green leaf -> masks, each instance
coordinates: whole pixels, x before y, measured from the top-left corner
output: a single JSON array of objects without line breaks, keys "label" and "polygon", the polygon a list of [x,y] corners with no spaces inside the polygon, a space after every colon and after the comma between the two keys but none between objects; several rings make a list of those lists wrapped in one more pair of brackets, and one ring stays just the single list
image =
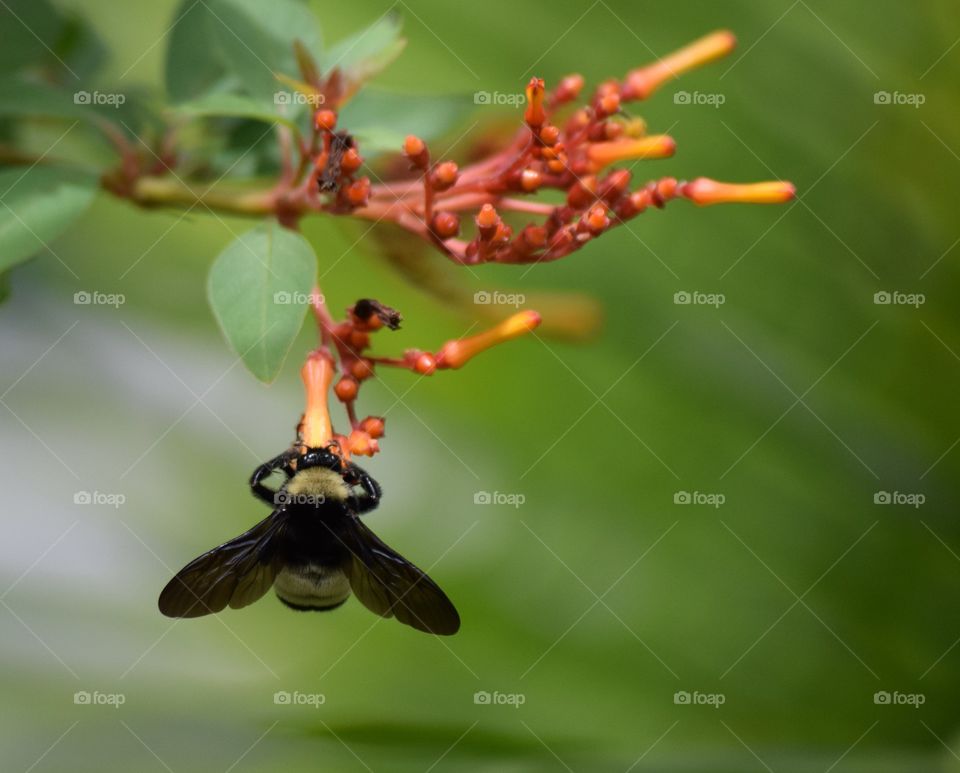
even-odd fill
[{"label": "green leaf", "polygon": [[305,238],[273,221],[268,221],[234,240],[214,261],[208,277],[208,299],[225,337],[250,371],[261,381],[270,382],[275,378],[302,324],[306,310],[306,299],[315,282],[317,264],[314,251]]},{"label": "green leaf", "polygon": [[326,54],[323,61],[325,72],[337,66],[344,72],[349,82],[353,84],[360,84],[380,73],[398,57],[405,47],[407,41],[400,37],[402,22],[400,14],[392,11],[381,17],[378,21],[354,35],[339,42]]},{"label": "green leaf", "polygon": [[283,123],[295,131],[299,131],[297,124],[289,117],[280,113],[278,108],[286,105],[274,107],[252,98],[230,94],[210,94],[194,101],[180,105],[177,109],[192,116],[213,117],[235,117],[252,119],[271,124],[277,122]]},{"label": "green leaf", "polygon": [[246,93],[270,99],[279,89],[274,73],[295,75],[299,72],[293,42],[298,40],[316,56],[322,50],[322,42],[316,18],[306,5],[296,0],[206,0],[213,16],[212,31],[229,72],[237,76]]},{"label": "green leaf", "polygon": [[80,120],[89,120],[95,117],[96,113],[90,104],[84,104],[81,97],[76,97],[89,92],[80,92],[72,93],[60,88],[15,77],[0,79],[0,116],[9,117],[32,117]]},{"label": "green leaf", "polygon": [[[434,96],[410,95],[365,87],[341,111],[338,123],[357,137],[360,142],[360,152],[369,158],[372,151],[385,151],[400,152],[404,137],[408,134],[415,134],[428,142],[447,132],[460,121],[468,108],[472,106],[472,99],[466,95]],[[367,144],[362,141],[366,136]]]},{"label": "green leaf", "polygon": [[165,62],[165,80],[167,92],[173,104],[198,98],[224,85],[227,69],[218,47],[212,44],[216,29],[221,24],[206,3],[193,0],[183,0],[177,8],[173,17],[174,26],[170,33]]},{"label": "green leaf", "polygon": [[0,72],[9,73],[52,57],[47,46],[55,43],[64,30],[65,20],[47,0],[8,0],[0,8]]},{"label": "green leaf", "polygon": [[77,77],[76,79],[66,68],[61,68],[62,72],[58,73],[60,82],[68,83],[87,83],[96,73],[100,71],[110,58],[110,53],[106,44],[89,22],[79,14],[67,17],[55,50],[57,54]]},{"label": "green leaf", "polygon": [[0,272],[22,262],[37,252],[64,232],[80,217],[90,204],[97,188],[97,181],[93,177],[57,168],[38,165],[26,171],[17,168],[0,171]]}]

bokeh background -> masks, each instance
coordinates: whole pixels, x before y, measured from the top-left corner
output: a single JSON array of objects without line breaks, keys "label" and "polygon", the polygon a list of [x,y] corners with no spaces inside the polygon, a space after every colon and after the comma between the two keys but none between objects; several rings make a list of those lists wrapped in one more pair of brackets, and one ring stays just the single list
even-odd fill
[{"label": "bokeh background", "polygon": [[[263,387],[234,362],[205,303],[205,275],[214,256],[248,223],[201,213],[145,212],[101,195],[82,224],[50,246],[78,280],[48,251],[12,274],[12,294],[1,308],[4,537],[0,542],[3,770],[142,771],[392,770],[946,771],[959,769],[960,539],[958,520],[960,325],[957,321],[960,17],[955,2],[754,1],[451,3],[398,1],[409,45],[377,85],[403,92],[463,94],[463,122],[511,119],[510,108],[475,107],[474,91],[518,93],[533,71],[551,81],[577,70],[592,83],[652,59],[714,28],[730,27],[742,41],[733,57],[687,77],[633,111],[679,140],[676,158],[638,166],[637,175],[793,180],[801,196],[792,206],[698,209],[681,201],[637,219],[568,259],[532,270],[492,267],[458,277],[476,290],[585,290],[603,303],[606,326],[586,345],[527,337],[429,380],[390,370],[363,391],[361,412],[388,416],[384,452],[366,465],[386,490],[384,505],[367,521],[385,540],[429,571],[455,600],[465,621],[460,635],[442,641],[374,617],[354,601],[330,616],[292,614],[270,597],[245,611],[175,623],[158,615],[155,597],[174,569],[265,515],[244,485],[251,468],[287,445],[302,407],[298,365],[314,338],[305,329],[275,385]],[[304,230],[320,256],[323,289],[334,310],[371,295],[404,311],[404,330],[378,341],[381,351],[436,347],[474,322],[421,293],[384,263],[379,245],[355,226],[311,220]],[[86,15],[113,53],[94,87],[160,90],[174,3],[62,2]],[[379,0],[314,4],[329,41],[373,22],[394,4]],[[119,309],[73,304],[77,290],[124,293]],[[720,308],[675,305],[674,293],[694,290],[725,295]],[[75,492],[95,490],[124,496],[120,507],[73,505]],[[80,690],[125,696],[121,707],[75,705]],[[325,696],[320,707],[274,704],[277,690]],[[723,106],[674,104],[679,90],[724,95]],[[924,294],[920,307],[875,304],[881,291]],[[674,504],[678,492],[723,495],[722,507]],[[520,506],[473,504],[480,491],[522,495]],[[877,492],[924,495],[919,506],[874,504]],[[923,106],[876,104],[880,92],[924,95]],[[523,705],[475,703],[477,691],[520,697]]]}]

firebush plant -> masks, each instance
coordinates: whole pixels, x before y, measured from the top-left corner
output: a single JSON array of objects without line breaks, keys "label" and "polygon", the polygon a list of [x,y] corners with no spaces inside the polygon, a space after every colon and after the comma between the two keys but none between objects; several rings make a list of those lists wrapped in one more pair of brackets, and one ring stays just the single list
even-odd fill
[{"label": "firebush plant", "polygon": [[[307,217],[344,217],[395,228],[380,246],[415,283],[435,292],[443,283],[428,266],[431,248],[459,267],[488,263],[533,264],[565,258],[632,218],[679,198],[698,204],[784,202],[795,196],[792,185],[780,182],[741,184],[664,177],[635,184],[632,173],[616,164],[671,157],[677,148],[671,136],[653,133],[624,106],[648,98],[679,75],[731,53],[736,41],[730,32],[716,31],[660,60],[586,89],[583,76],[572,74],[551,85],[536,76],[527,83],[514,134],[505,138],[482,127],[460,139],[460,161],[435,153],[435,140],[454,126],[465,98],[400,96],[368,85],[404,48],[398,16],[392,15],[325,50],[316,18],[300,0],[184,0],[167,38],[166,96],[77,88],[93,81],[105,49],[81,19],[60,14],[44,0],[33,0],[1,24],[42,30],[37,39],[2,28],[0,96],[0,272],[5,274],[78,221],[98,190],[144,208],[175,208],[203,215],[243,215],[261,221],[217,255],[208,274],[208,300],[227,341],[254,376],[267,383],[275,378],[310,309],[320,341],[302,367],[308,405],[299,429],[301,442],[316,446],[335,439],[348,454],[374,455],[385,428],[382,417],[358,418],[356,403],[360,386],[384,365],[424,374],[460,367],[481,351],[543,326],[561,334],[576,326],[576,302],[552,304],[552,311],[519,311],[477,335],[444,343],[436,352],[413,349],[391,357],[370,354],[372,334],[399,326],[401,313],[363,294],[362,279],[344,318],[336,320],[317,285],[317,256],[298,228]],[[54,144],[38,149],[30,139],[33,126],[60,122],[67,132],[80,125],[91,148],[80,163],[59,157]],[[336,433],[327,407],[330,393],[345,406],[348,428]]]}]

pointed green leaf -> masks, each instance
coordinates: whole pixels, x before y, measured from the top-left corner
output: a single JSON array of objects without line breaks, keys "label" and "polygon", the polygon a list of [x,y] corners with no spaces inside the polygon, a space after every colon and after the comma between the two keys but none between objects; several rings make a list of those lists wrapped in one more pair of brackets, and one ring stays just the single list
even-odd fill
[{"label": "pointed green leaf", "polygon": [[225,65],[239,78],[241,88],[248,93],[263,98],[270,98],[279,90],[275,74],[296,75],[299,71],[294,45],[294,40],[299,40],[305,48],[316,56],[322,50],[322,42],[316,18],[306,5],[298,0],[205,0],[215,20],[211,23],[212,37],[217,43]]},{"label": "pointed green leaf", "polygon": [[406,45],[406,40],[400,37],[402,22],[399,13],[391,11],[380,18],[377,22],[336,44],[324,57],[324,71],[339,67],[345,74],[349,83],[360,84],[380,73],[398,57]]},{"label": "pointed green leaf", "polygon": [[70,120],[94,120],[97,114],[90,102],[86,100],[84,95],[90,93],[81,91],[72,92],[43,83],[34,82],[18,77],[0,78],[0,116],[8,117],[55,118]]},{"label": "pointed green leaf", "polygon": [[96,178],[61,169],[39,165],[25,171],[21,168],[8,169],[0,172],[0,271],[22,262],[43,248],[65,231],[82,215],[93,199],[97,186]]},{"label": "pointed green leaf", "polygon": [[200,117],[235,117],[252,119],[270,124],[280,122],[298,132],[298,127],[291,117],[279,111],[288,105],[272,106],[250,97],[221,93],[207,95],[196,100],[182,104],[176,109],[187,114]]},{"label": "pointed green leaf", "polygon": [[227,70],[220,52],[212,43],[216,28],[220,23],[206,3],[193,0],[183,0],[176,9],[172,18],[173,24],[167,46],[165,65],[165,80],[167,92],[173,103],[195,99],[217,89],[226,80]]},{"label": "pointed green leaf", "polygon": [[58,67],[63,67],[51,56],[49,48],[50,43],[45,41],[55,42],[63,32],[66,23],[63,17],[53,5],[46,0],[19,0],[19,2],[5,3],[0,8],[0,72],[9,73],[51,58]]},{"label": "pointed green leaf", "polygon": [[208,299],[220,326],[230,345],[251,372],[261,381],[270,382],[275,378],[303,322],[308,295],[316,278],[316,256],[308,240],[271,220],[235,239],[214,261],[208,277]]}]

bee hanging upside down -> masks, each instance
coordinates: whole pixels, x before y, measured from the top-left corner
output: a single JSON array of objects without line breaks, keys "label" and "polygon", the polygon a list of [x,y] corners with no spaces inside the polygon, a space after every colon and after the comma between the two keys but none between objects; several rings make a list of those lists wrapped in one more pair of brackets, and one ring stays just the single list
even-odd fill
[{"label": "bee hanging upside down", "polygon": [[[324,611],[343,605],[352,592],[368,609],[383,617],[395,616],[400,622],[431,634],[448,635],[458,632],[460,617],[448,597],[427,575],[383,543],[358,517],[378,507],[382,489],[362,468],[343,459],[335,443],[322,448],[293,448],[257,468],[250,479],[252,494],[275,507],[271,515],[240,536],[213,549],[190,562],[166,585],[159,598],[159,610],[168,617],[197,617],[222,611],[225,607],[242,608],[260,599],[273,586],[281,602],[294,609]],[[277,491],[261,482],[276,470],[283,471],[288,478]]]}]

